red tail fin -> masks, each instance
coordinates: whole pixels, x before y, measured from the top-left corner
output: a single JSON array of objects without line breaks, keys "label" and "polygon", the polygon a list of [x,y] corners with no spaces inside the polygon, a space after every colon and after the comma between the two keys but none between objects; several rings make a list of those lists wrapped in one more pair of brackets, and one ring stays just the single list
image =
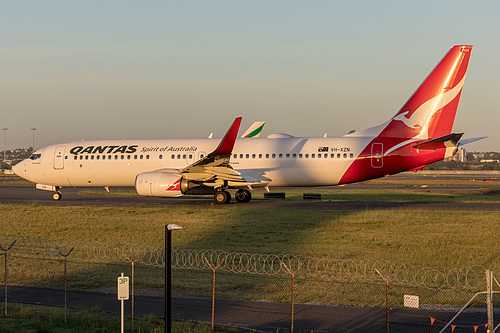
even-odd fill
[{"label": "red tail fin", "polygon": [[451,48],[451,49],[394,117],[390,121],[385,128],[378,137],[388,137],[429,139],[439,137],[451,133],[468,66],[472,48],[470,45],[458,45]]}]

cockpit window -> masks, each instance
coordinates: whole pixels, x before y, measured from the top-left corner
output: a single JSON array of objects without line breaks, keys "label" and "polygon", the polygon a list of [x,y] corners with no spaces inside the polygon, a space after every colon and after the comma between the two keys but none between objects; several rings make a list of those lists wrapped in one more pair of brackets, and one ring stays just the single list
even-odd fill
[{"label": "cockpit window", "polygon": [[36,160],[40,158],[41,158],[41,154],[39,153],[35,154],[33,154],[28,158],[32,160]]}]

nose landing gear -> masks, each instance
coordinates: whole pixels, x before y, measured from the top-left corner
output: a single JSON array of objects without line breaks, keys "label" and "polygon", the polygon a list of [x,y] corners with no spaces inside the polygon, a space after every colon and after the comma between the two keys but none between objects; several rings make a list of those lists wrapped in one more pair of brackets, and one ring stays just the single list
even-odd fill
[{"label": "nose landing gear", "polygon": [[61,200],[62,196],[62,194],[57,186],[56,189],[54,193],[52,195],[52,199],[56,201],[57,201]]}]

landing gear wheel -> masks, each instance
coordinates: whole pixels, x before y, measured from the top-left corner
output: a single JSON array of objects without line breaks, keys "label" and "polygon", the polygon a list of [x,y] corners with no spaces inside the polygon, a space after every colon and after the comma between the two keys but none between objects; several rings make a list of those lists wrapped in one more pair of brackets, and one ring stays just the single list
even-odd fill
[{"label": "landing gear wheel", "polygon": [[250,201],[252,196],[251,197],[251,192],[248,190],[241,190],[241,189],[237,191],[235,195],[235,198],[238,203],[246,203]]},{"label": "landing gear wheel", "polygon": [[214,195],[214,202],[217,204],[226,204],[230,202],[231,198],[231,196],[229,192],[225,191],[217,191]]},{"label": "landing gear wheel", "polygon": [[61,200],[62,196],[63,195],[59,192],[54,192],[52,196],[53,200],[57,201]]}]

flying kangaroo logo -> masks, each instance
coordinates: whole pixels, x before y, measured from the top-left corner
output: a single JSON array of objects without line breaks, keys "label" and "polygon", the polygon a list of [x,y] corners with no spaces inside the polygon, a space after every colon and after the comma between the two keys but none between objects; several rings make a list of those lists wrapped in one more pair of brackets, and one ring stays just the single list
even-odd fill
[{"label": "flying kangaroo logo", "polygon": [[[396,115],[393,120],[402,122],[411,129],[415,129],[420,130],[418,135],[423,134],[423,132],[428,129],[429,122],[433,115],[439,110],[443,108],[458,96],[463,86],[465,78],[465,74],[462,79],[454,88],[428,100],[418,107],[412,114],[408,116],[411,111],[405,111]],[[427,139],[429,133],[425,133]]]}]

